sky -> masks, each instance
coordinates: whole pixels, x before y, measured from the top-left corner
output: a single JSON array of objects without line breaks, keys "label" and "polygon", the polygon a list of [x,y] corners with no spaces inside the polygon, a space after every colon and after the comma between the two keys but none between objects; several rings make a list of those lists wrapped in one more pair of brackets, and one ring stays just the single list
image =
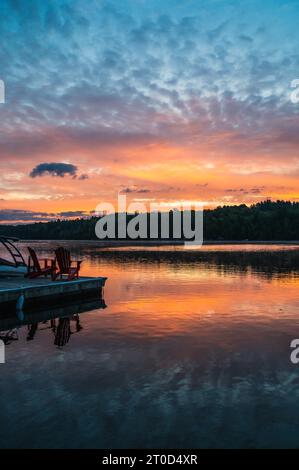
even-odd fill
[{"label": "sky", "polygon": [[200,201],[207,207],[229,204],[251,204],[268,198],[299,201],[299,103],[293,103],[290,98],[292,80],[299,78],[299,2],[294,0],[139,0],[0,0],[0,79],[5,83],[5,103],[0,104],[0,222],[35,221],[84,215],[89,215],[99,203],[108,202],[115,204],[119,193],[126,195],[128,201],[155,202],[176,207],[183,201]]}]

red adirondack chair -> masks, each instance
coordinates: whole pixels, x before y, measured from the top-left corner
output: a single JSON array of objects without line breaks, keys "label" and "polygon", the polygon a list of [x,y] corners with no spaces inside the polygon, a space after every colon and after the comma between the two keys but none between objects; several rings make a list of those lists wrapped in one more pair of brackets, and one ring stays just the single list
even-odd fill
[{"label": "red adirondack chair", "polygon": [[60,247],[55,250],[56,260],[58,266],[58,270],[55,275],[55,280],[59,275],[61,279],[63,275],[67,275],[67,280],[72,280],[79,277],[80,268],[82,261],[77,261],[71,260],[71,256],[69,251],[63,247]]},{"label": "red adirondack chair", "polygon": [[[42,276],[46,276],[51,275],[52,279],[54,279],[55,275],[56,268],[54,259],[50,259],[46,258],[39,260],[33,248],[27,247],[29,252],[28,265],[28,271],[25,276],[29,278],[36,278]],[[41,262],[43,262],[45,266],[41,267]]]}]

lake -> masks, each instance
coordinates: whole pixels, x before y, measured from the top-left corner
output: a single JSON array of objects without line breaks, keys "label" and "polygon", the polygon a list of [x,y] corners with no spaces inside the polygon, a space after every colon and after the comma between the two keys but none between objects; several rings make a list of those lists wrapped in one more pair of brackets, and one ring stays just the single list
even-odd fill
[{"label": "lake", "polygon": [[[185,250],[181,247],[101,249],[94,243],[64,242],[78,259],[84,259],[82,274],[109,277],[103,294],[106,306],[89,303],[80,305],[80,313],[69,313],[65,318],[55,319],[46,316],[39,322],[31,315],[24,325],[16,329],[6,347],[6,364],[0,364],[0,448],[224,448],[299,447],[299,366],[290,361],[290,342],[299,336],[299,249],[295,246],[263,245],[233,246],[207,246],[200,250]],[[41,256],[52,254],[53,248],[62,242],[33,242],[33,246]],[[61,339],[57,340],[57,331],[62,331]]]}]

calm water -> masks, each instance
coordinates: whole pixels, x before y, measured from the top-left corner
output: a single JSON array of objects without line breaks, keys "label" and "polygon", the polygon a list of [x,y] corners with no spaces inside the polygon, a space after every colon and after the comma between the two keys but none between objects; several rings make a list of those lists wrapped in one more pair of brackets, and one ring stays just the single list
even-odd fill
[{"label": "calm water", "polygon": [[[84,259],[83,274],[109,276],[104,295],[106,306],[96,301],[50,312],[36,317],[30,311],[24,320],[27,324],[17,329],[6,348],[6,364],[0,366],[0,448],[126,448],[147,447],[164,448],[299,447],[299,367],[290,362],[290,340],[299,337],[299,252],[297,247],[223,247],[207,247],[201,252],[164,248],[155,253],[151,250],[108,250],[104,253],[91,244],[70,246],[76,256]],[[42,242],[33,244],[42,255],[49,254],[55,244]],[[1,329],[8,329],[3,319]]]}]

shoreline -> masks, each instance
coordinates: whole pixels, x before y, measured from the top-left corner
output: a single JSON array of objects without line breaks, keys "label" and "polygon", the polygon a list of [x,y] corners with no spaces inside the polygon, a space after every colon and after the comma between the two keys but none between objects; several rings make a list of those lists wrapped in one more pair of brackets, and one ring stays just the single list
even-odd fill
[{"label": "shoreline", "polygon": [[[99,247],[107,248],[114,247],[146,247],[150,246],[154,247],[167,246],[183,246],[185,242],[173,240],[165,241],[111,241],[91,240],[53,239],[30,239],[26,240],[19,240],[19,243],[24,244],[32,242],[58,243],[69,243],[97,245]],[[243,245],[243,246],[250,245],[268,245],[295,246],[299,246],[299,240],[288,241],[284,240],[271,241],[265,240],[260,241],[258,240],[226,240],[218,241],[210,240],[205,242],[201,246]]]}]

